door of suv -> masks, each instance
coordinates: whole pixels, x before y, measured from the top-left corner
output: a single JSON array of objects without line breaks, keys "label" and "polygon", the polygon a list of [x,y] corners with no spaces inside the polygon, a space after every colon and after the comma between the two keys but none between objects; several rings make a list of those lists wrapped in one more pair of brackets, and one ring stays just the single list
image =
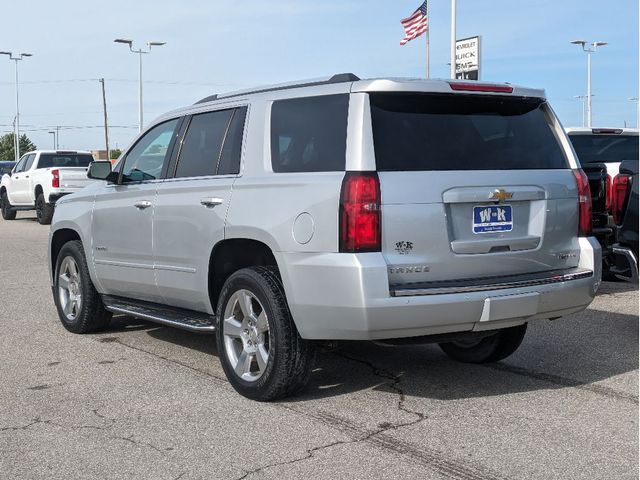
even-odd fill
[{"label": "door of suv", "polygon": [[153,217],[158,184],[174,143],[179,119],[175,119],[160,124],[150,130],[129,150],[121,163],[118,181],[114,184],[105,184],[96,194],[92,219],[93,249],[94,262],[98,280],[105,293],[143,300],[160,302],[155,282],[152,245]]},{"label": "door of suv", "polygon": [[187,119],[188,124],[173,165],[170,166],[169,178],[158,184],[158,194],[155,207],[153,239],[156,279],[159,291],[165,303],[180,307],[212,313],[208,290],[208,271],[210,255],[215,244],[224,239],[224,226],[232,192],[232,186],[239,171],[246,107],[239,107],[193,115]]}]

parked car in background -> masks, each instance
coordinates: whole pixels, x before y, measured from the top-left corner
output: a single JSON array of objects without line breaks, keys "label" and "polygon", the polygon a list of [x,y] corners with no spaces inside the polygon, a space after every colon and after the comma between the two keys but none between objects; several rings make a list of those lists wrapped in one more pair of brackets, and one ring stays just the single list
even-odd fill
[{"label": "parked car in background", "polygon": [[474,363],[493,362],[506,358],[519,347],[530,321],[556,318],[586,309],[600,285],[600,245],[591,235],[590,187],[542,90],[502,84],[440,80],[386,79],[361,80],[350,73],[325,79],[212,96],[155,120],[123,154],[114,172],[109,162],[93,162],[88,176],[104,180],[58,202],[50,234],[49,262],[54,300],[62,324],[71,332],[84,333],[105,328],[115,312],[197,332],[216,332],[219,357],[231,385],[244,396],[262,401],[281,398],[300,390],[311,376],[316,341],[373,340],[392,342],[437,343],[452,360]]},{"label": "parked car in background", "polygon": [[0,185],[0,204],[3,220],[15,220],[17,210],[36,210],[37,219],[41,225],[50,224],[53,216],[55,202],[64,196],[78,191],[93,181],[86,176],[89,164],[94,160],[90,152],[76,151],[55,151],[41,150],[25,153],[9,174],[3,176]]},{"label": "parked car in background", "polygon": [[[603,277],[607,279],[624,279],[633,280],[637,279],[637,248],[638,228],[637,219],[630,213],[635,209],[637,218],[637,196],[634,204],[632,192],[637,186],[637,169],[639,154],[639,129],[601,128],[568,128],[567,132],[583,169],[588,176],[592,197],[593,232],[601,244],[603,251]],[[635,237],[635,250],[628,240],[620,243],[619,239],[621,235],[627,239]],[[624,173],[620,170],[623,163],[626,167]],[[635,178],[632,173],[635,167]]]},{"label": "parked car in background", "polygon": [[6,174],[9,174],[15,165],[17,163],[14,161],[0,161],[0,178]]}]

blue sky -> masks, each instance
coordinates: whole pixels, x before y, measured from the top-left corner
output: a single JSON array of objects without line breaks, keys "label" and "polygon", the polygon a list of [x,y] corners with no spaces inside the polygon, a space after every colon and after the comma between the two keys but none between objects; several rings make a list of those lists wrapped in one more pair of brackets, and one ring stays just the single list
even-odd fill
[{"label": "blue sky", "polygon": [[[145,57],[145,118],[146,122],[166,111],[193,102],[212,93],[270,83],[317,77],[339,72],[353,72],[361,77],[386,76],[424,76],[424,39],[399,47],[403,32],[399,20],[419,6],[420,0],[372,1],[238,0],[150,0],[97,2],[84,0],[34,1],[24,0],[10,4],[0,35],[0,50],[26,51],[35,55],[20,63],[21,89],[21,121],[27,134],[40,147],[49,149],[53,142],[48,128],[57,125],[82,128],[61,129],[60,146],[66,148],[103,148],[103,139],[102,124],[100,77],[106,78],[112,145],[126,146],[137,132],[137,59],[125,46],[112,43],[115,37],[131,38],[142,43],[153,39],[168,42]],[[638,2],[634,0],[531,0],[458,0],[457,38],[482,35],[482,80],[505,81],[544,88],[565,127],[582,124],[582,105],[574,96],[586,94],[586,55],[568,42],[577,38],[610,42],[593,56],[594,125],[609,126],[636,125],[635,105],[627,99],[638,96]],[[448,77],[450,1],[432,0],[431,5],[431,77]],[[0,133],[10,132],[14,111],[13,63],[0,56]],[[27,23],[10,22],[6,19],[25,19]]]}]

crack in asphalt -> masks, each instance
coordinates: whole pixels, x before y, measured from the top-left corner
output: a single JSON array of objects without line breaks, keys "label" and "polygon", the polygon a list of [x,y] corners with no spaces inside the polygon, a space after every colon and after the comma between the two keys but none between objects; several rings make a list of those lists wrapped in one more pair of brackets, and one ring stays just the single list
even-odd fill
[{"label": "crack in asphalt", "polygon": [[417,448],[411,444],[388,435],[388,432],[420,423],[429,417],[423,413],[413,410],[406,406],[406,395],[400,385],[401,377],[379,367],[368,361],[342,353],[334,352],[337,356],[365,365],[371,370],[373,375],[383,379],[386,385],[398,395],[398,400],[396,406],[398,410],[415,417],[412,421],[399,423],[388,423],[380,424],[378,429],[370,430],[354,424],[348,420],[340,418],[329,413],[316,410],[309,412],[281,404],[280,407],[316,420],[353,438],[346,440],[339,440],[308,449],[302,456],[289,460],[271,463],[246,472],[236,480],[244,480],[255,474],[269,469],[293,464],[311,459],[317,452],[341,445],[349,445],[364,442],[368,442],[376,446],[410,458],[420,464],[428,467],[447,477],[459,480],[503,480],[500,476],[482,467],[471,465],[466,462],[447,459],[442,452],[423,447]]},{"label": "crack in asphalt", "polygon": [[215,375],[210,372],[200,369],[179,361],[136,346],[122,342],[118,337],[104,337],[98,340],[100,343],[115,343],[128,348],[150,355],[168,362],[188,369],[201,375],[203,375],[214,379],[217,383],[227,385],[228,381],[224,378]]},{"label": "crack in asphalt", "polygon": [[121,436],[110,436],[109,438],[116,440],[122,440],[128,442],[137,446],[146,447],[150,448],[150,449],[154,450],[164,456],[166,455],[166,451],[159,448],[152,443],[139,441],[134,439],[135,434],[131,434],[131,435],[127,437]]},{"label": "crack in asphalt", "polygon": [[596,394],[618,399],[630,401],[635,404],[639,404],[639,397],[632,394],[619,391],[605,386],[593,384],[587,384],[577,380],[537,371],[503,363],[494,363],[492,364],[483,364],[484,367],[498,371],[502,371],[511,373],[562,386],[575,388],[588,391]]}]

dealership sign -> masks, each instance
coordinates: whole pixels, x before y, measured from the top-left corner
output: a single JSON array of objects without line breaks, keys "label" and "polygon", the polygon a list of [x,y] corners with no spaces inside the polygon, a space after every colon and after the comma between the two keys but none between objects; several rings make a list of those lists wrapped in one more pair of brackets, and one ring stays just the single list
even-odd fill
[{"label": "dealership sign", "polygon": [[456,40],[456,79],[463,79],[478,80],[480,77],[480,36]]}]

